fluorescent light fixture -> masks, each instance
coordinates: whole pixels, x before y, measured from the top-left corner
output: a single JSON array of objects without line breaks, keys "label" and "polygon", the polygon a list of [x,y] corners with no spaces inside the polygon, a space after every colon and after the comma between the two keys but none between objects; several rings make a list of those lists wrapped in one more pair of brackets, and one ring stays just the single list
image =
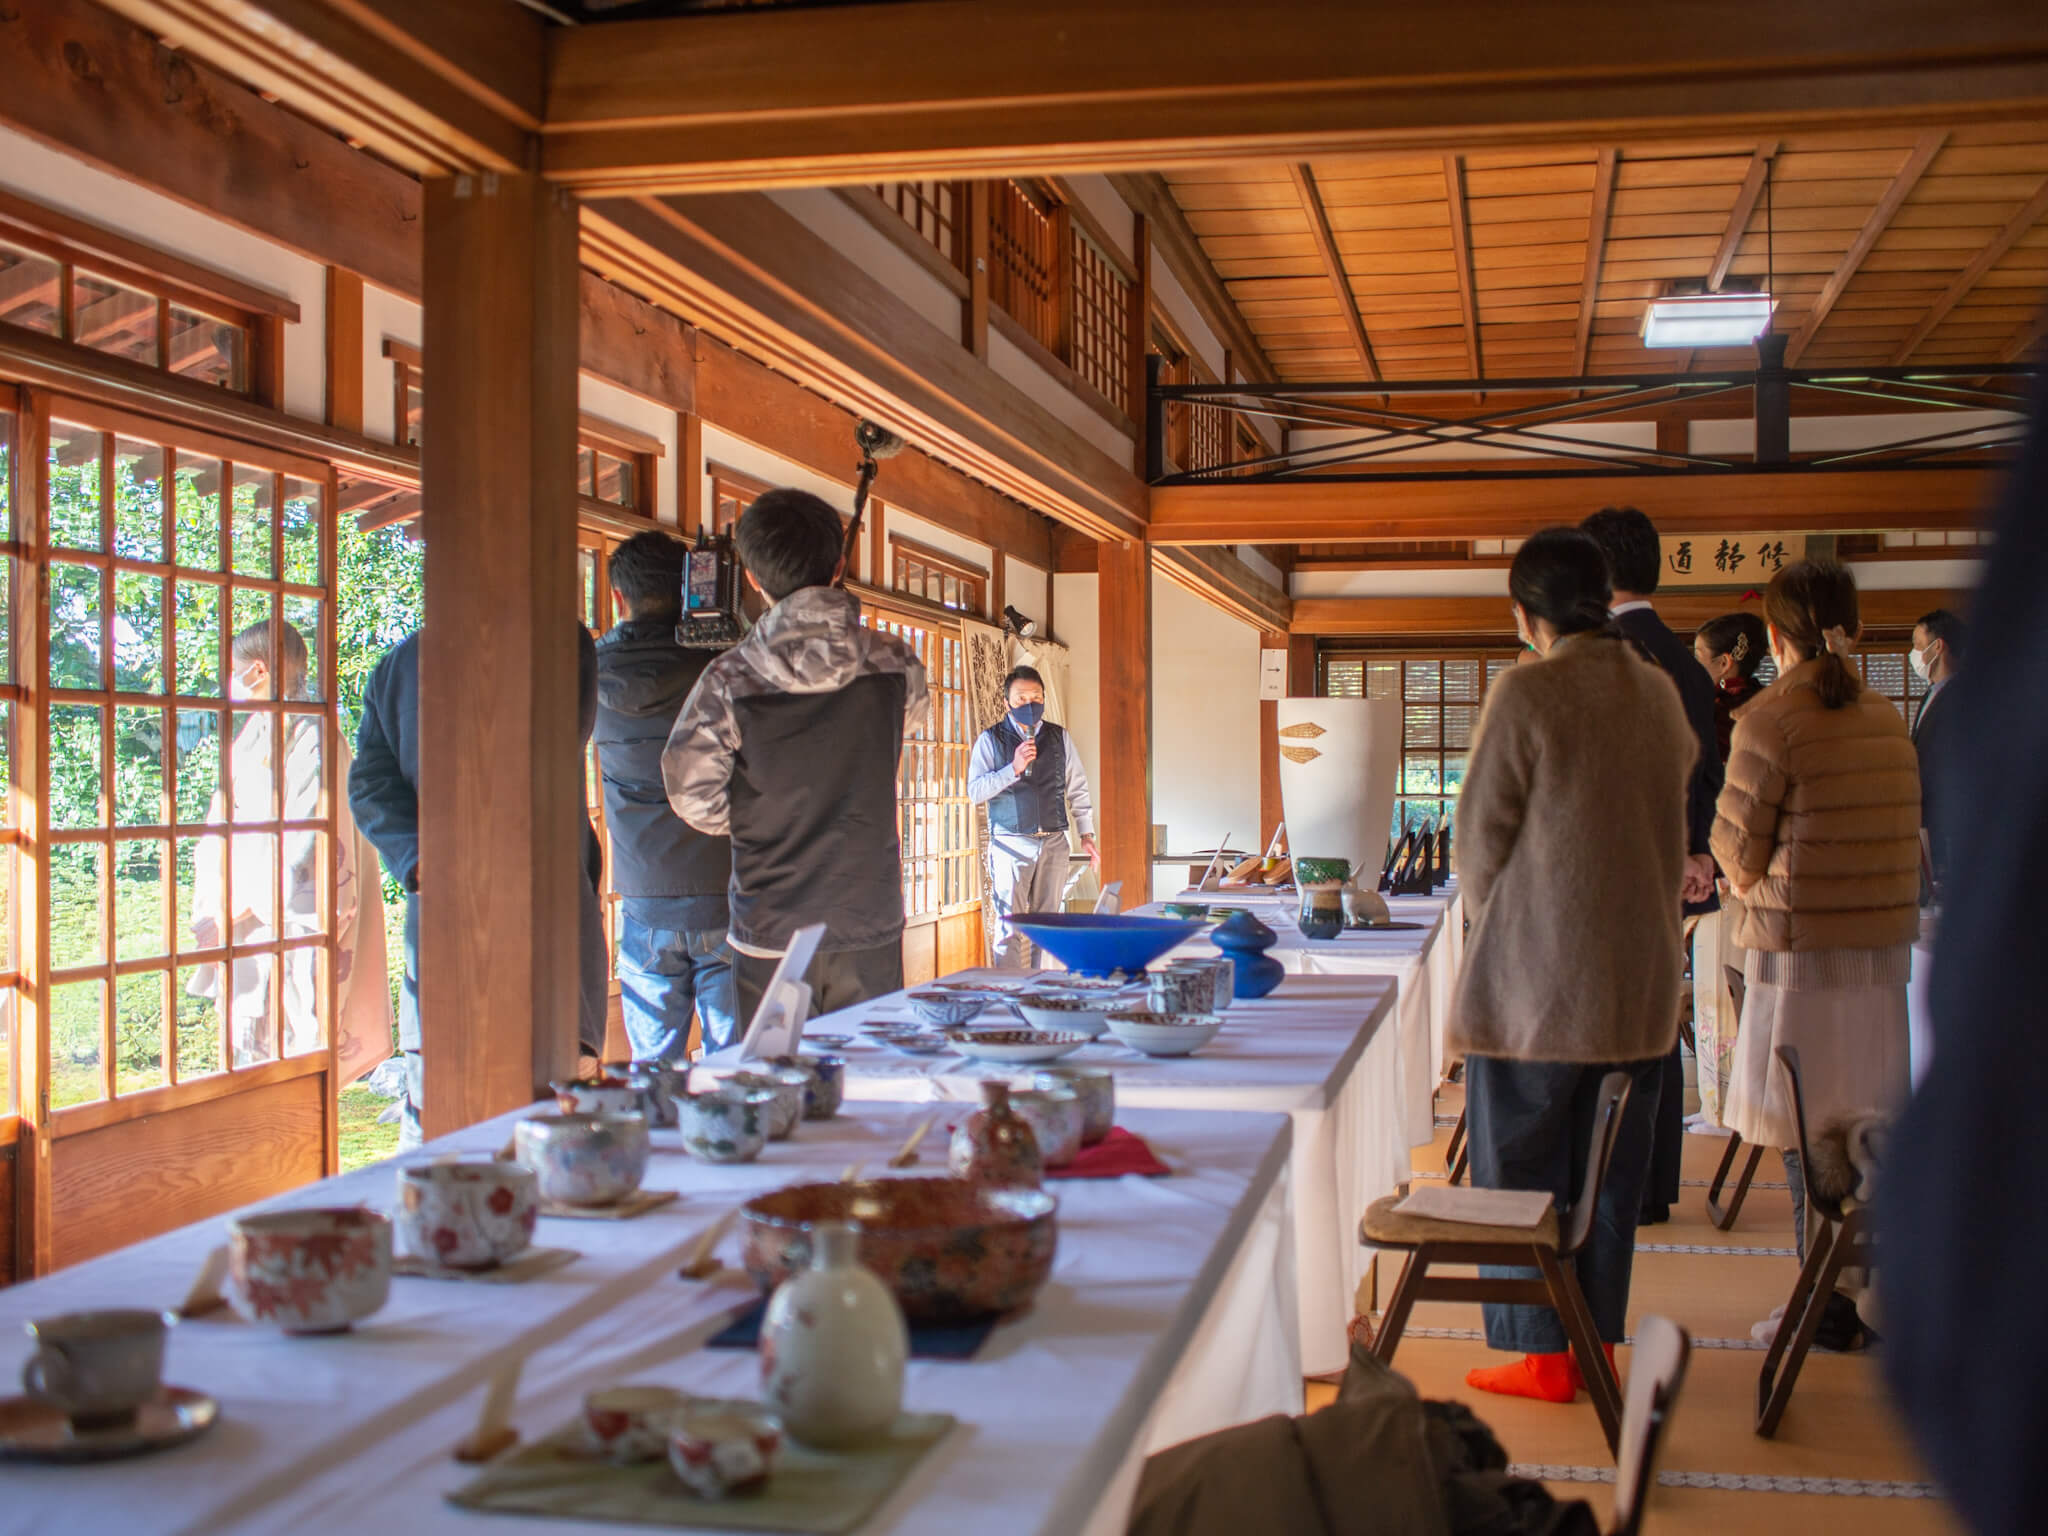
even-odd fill
[{"label": "fluorescent light fixture", "polygon": [[1765,293],[1711,293],[1667,297],[1653,300],[1646,309],[1641,334],[1645,346],[1699,348],[1749,345],[1768,328],[1775,301]]}]

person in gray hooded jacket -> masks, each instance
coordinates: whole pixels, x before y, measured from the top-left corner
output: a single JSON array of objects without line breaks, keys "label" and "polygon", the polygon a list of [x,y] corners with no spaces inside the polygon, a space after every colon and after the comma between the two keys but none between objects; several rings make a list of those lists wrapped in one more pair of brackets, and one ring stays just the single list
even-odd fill
[{"label": "person in gray hooded jacket", "polygon": [[707,666],[676,721],[661,759],[669,800],[677,815],[704,833],[731,836],[729,936],[742,1026],[750,1019],[795,931],[816,922],[827,930],[807,976],[818,1012],[846,1007],[901,987],[904,911],[896,787],[903,740],[927,724],[930,706],[925,667],[905,641],[862,622],[857,600],[837,584],[844,572],[842,517],[825,502],[805,492],[782,488],[761,496],[741,516],[734,539],[749,581],[775,604],[741,642]]}]

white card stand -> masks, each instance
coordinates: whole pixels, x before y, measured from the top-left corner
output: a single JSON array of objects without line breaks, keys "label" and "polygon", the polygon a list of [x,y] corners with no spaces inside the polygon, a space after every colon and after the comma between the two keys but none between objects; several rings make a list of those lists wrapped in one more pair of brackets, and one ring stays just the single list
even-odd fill
[{"label": "white card stand", "polygon": [[1221,889],[1221,878],[1223,870],[1223,861],[1229,840],[1227,835],[1218,845],[1195,888],[1200,891],[1213,891]]},{"label": "white card stand", "polygon": [[1096,915],[1116,915],[1120,913],[1122,881],[1108,883],[1101,891],[1092,911]]},{"label": "white card stand", "polygon": [[741,1042],[701,1058],[700,1064],[708,1067],[735,1066],[747,1061],[796,1054],[811,1010],[812,988],[803,980],[826,930],[819,923],[797,930],[767,987]]}]

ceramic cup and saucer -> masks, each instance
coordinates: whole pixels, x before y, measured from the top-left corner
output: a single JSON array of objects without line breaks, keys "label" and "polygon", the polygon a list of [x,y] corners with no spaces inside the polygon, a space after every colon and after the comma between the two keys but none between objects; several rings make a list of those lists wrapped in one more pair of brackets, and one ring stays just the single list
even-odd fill
[{"label": "ceramic cup and saucer", "polygon": [[162,1382],[162,1364],[172,1314],[144,1309],[105,1309],[54,1315],[24,1325],[37,1348],[21,1375],[26,1395],[0,1399],[0,1459],[70,1463],[104,1461],[173,1447],[203,1434],[219,1417],[218,1403],[206,1394]]}]

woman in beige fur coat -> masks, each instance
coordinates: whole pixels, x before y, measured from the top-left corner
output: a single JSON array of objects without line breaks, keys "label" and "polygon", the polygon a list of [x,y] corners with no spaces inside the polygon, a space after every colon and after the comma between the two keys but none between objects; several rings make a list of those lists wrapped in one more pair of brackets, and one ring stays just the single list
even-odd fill
[{"label": "woman in beige fur coat", "polygon": [[1744,1004],[1729,1087],[1726,1124],[1747,1141],[1784,1150],[1797,1242],[1803,1258],[1806,1240],[1804,1185],[1790,1100],[1774,1054],[1781,1045],[1799,1049],[1809,1127],[1855,1111],[1895,1109],[1909,1092],[1907,993],[1912,943],[1918,932],[1920,780],[1907,725],[1891,702],[1863,687],[1848,657],[1861,622],[1853,577],[1834,562],[1802,562],[1779,573],[1767,590],[1763,606],[1780,678],[1746,708],[1736,724],[1712,841],[1714,855],[1744,904],[1736,939],[1747,951]]},{"label": "woman in beige fur coat", "polygon": [[[1449,1045],[1465,1056],[1472,1183],[1478,1187],[1549,1191],[1560,1211],[1576,1198],[1606,1073],[1623,1070],[1633,1081],[1590,1240],[1575,1257],[1577,1275],[1601,1339],[1611,1348],[1624,1334],[1635,1234],[1665,1059],[1674,1047],[1680,975],[1680,897],[1685,874],[1687,785],[1698,745],[1668,675],[1639,657],[1610,622],[1608,569],[1596,544],[1577,530],[1551,528],[1526,541],[1514,559],[1509,582],[1519,629],[1542,659],[1511,670],[1491,686],[1457,810],[1461,889],[1471,928],[1450,1025]],[[1547,1306],[1486,1306],[1487,1343],[1524,1358],[1468,1376],[1481,1390],[1569,1403],[1579,1383],[1559,1319]]]}]

